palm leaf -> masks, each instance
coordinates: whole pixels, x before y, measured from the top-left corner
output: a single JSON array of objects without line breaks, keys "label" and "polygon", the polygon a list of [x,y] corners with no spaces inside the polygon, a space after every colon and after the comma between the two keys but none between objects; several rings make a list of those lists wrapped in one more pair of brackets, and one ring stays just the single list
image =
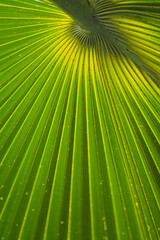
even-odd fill
[{"label": "palm leaf", "polygon": [[0,181],[0,239],[56,239],[88,239],[107,239],[111,240],[122,239],[160,239],[160,234],[160,138],[159,117],[160,46],[160,1],[91,1],[95,8],[97,17],[110,32],[113,41],[87,32],[82,29],[68,16],[61,10],[47,0],[0,0],[0,62],[1,96],[1,133],[0,142],[1,146]]}]

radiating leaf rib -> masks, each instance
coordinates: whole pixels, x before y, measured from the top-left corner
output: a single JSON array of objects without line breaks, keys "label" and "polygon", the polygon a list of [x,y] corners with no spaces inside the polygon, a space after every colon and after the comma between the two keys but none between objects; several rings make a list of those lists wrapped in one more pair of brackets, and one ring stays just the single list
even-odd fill
[{"label": "radiating leaf rib", "polygon": [[[81,229],[82,225],[82,206],[80,201],[77,200],[82,199],[82,185],[81,187],[82,172],[81,168],[82,164],[82,152],[81,154],[82,146],[82,142],[81,135],[78,133],[82,131],[81,123],[82,125],[82,108],[81,110],[82,102],[82,82],[81,80],[82,76],[83,54],[79,58],[79,70],[77,73],[78,82],[77,89],[76,103],[75,124],[74,132],[73,151],[73,156],[72,165],[71,176],[70,189],[71,187],[68,215],[68,228],[67,239],[76,238],[77,240],[81,239],[82,233]],[[79,221],[74,221],[75,218],[79,219]]]}]

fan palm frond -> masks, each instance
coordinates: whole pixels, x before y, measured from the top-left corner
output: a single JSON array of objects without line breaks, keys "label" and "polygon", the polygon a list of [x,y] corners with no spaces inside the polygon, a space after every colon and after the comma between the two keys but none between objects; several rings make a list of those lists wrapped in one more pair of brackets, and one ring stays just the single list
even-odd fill
[{"label": "fan palm frond", "polygon": [[0,238],[7,240],[26,239],[69,240],[134,239],[141,240],[146,239],[155,240],[160,238],[160,106],[159,96],[160,68],[160,1],[92,1],[95,11],[96,18],[104,25],[108,32],[108,38],[91,33],[77,25],[69,16],[53,4],[47,0],[0,0],[0,61],[1,105],[0,116],[1,120],[0,187]]}]

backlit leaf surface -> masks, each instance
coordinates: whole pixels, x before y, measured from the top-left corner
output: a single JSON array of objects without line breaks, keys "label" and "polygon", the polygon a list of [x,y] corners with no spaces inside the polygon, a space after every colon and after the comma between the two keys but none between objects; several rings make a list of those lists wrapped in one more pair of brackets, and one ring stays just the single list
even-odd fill
[{"label": "backlit leaf surface", "polygon": [[[32,239],[63,240],[104,240],[130,239],[135,240],[160,239],[160,126],[159,122],[160,116],[159,94],[160,68],[160,1],[93,1],[97,17],[117,40],[112,42],[83,30],[68,16],[50,2],[46,0],[0,0],[0,58],[1,106],[0,115],[1,132],[0,143],[1,147],[0,160],[0,240]],[[123,51],[120,46],[126,46]]]}]

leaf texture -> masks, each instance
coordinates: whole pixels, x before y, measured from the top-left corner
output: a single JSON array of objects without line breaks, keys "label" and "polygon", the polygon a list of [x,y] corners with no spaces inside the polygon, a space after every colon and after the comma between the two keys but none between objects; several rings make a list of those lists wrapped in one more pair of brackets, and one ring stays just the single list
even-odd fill
[{"label": "leaf texture", "polygon": [[91,1],[96,10],[96,15],[113,37],[113,42],[90,33],[82,29],[68,16],[50,2],[46,0],[0,0],[0,61],[1,103],[0,117],[1,131],[0,143],[1,147],[0,160],[0,234],[1,240],[31,239],[64,240],[86,240],[119,240],[123,239],[138,240],[148,239],[153,240],[160,239],[160,113],[159,89],[160,71],[160,1]]}]

